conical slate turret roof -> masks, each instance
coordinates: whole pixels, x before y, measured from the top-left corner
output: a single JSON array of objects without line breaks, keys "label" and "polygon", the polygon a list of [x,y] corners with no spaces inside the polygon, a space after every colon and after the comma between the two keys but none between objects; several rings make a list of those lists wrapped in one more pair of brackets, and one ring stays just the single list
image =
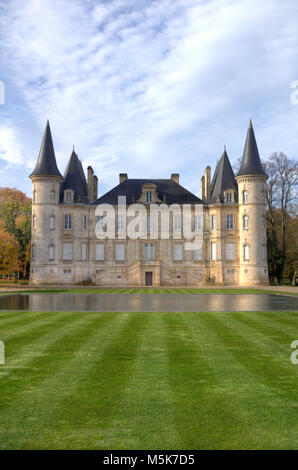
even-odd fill
[{"label": "conical slate turret roof", "polygon": [[212,181],[211,185],[210,196],[208,203],[215,203],[219,195],[222,200],[223,196],[223,192],[228,189],[233,188],[237,189],[237,185],[234,173],[229,160],[227,153],[225,149],[220,159],[217,164]]},{"label": "conical slate turret roof", "polygon": [[88,187],[87,183],[81,162],[73,149],[69,161],[64,174],[64,178],[60,188],[61,200],[63,200],[63,193],[65,189],[70,189],[74,191],[74,202],[80,202],[87,203],[89,202],[88,195]]},{"label": "conical slate turret roof", "polygon": [[43,136],[37,163],[35,168],[30,176],[57,176],[63,178],[59,171],[57,165],[56,160],[50,127],[48,119]]},{"label": "conical slate turret roof", "polygon": [[251,120],[250,119],[244,150],[241,166],[237,176],[246,175],[266,175],[261,163],[257,145],[253,128]]}]

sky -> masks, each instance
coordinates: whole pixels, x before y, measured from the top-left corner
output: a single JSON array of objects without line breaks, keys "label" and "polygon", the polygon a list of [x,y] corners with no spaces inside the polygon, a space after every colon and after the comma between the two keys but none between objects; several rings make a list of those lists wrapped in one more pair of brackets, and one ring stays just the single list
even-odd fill
[{"label": "sky", "polygon": [[[200,180],[206,166],[210,164],[213,172],[225,146],[232,164],[242,155],[249,119],[252,119],[261,158],[268,159],[273,152],[282,151],[295,160],[298,154],[298,104],[291,102],[292,82],[298,79],[298,0],[208,0],[25,0],[0,0],[0,186],[16,187],[31,196],[32,189],[29,175],[36,163],[46,120],[50,122],[58,167],[63,174],[74,145],[85,170],[91,164],[99,180],[99,196],[119,183],[119,173],[127,173],[130,178],[169,178],[172,173],[180,173],[180,184],[200,196]],[[1,89],[5,97],[1,102]]]}]

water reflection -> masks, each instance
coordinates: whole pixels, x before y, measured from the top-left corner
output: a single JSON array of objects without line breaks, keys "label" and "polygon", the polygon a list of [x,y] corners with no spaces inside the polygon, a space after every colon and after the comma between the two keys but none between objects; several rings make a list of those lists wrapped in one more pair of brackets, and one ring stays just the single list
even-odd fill
[{"label": "water reflection", "polygon": [[75,311],[122,312],[120,311],[134,312],[148,311],[149,312],[171,312],[180,311],[184,312],[217,311],[255,311],[278,310],[298,310],[298,299],[294,297],[269,294],[261,294],[257,295],[249,294],[235,294],[231,295],[227,294],[13,294],[0,297],[0,310],[38,310]]}]

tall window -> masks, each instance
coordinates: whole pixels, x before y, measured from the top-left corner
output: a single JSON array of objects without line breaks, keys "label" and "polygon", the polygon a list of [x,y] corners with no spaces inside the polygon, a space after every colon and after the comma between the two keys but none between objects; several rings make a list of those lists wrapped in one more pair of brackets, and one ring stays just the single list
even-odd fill
[{"label": "tall window", "polygon": [[55,246],[51,245],[49,247],[49,260],[54,260],[54,247]]},{"label": "tall window", "polygon": [[151,224],[150,215],[147,215],[147,232],[150,232]]},{"label": "tall window", "polygon": [[234,220],[233,215],[227,215],[226,218],[226,228],[229,229],[233,229],[234,227]]},{"label": "tall window", "polygon": [[183,258],[182,244],[174,244],[173,247],[173,259],[176,261],[181,261]]},{"label": "tall window", "polygon": [[103,231],[104,229],[104,216],[100,215],[102,216],[96,216],[95,220],[96,222],[96,230]]},{"label": "tall window", "polygon": [[174,215],[174,230],[176,231],[180,231],[182,227],[182,219],[181,215]]},{"label": "tall window", "polygon": [[216,242],[212,242],[211,245],[211,258],[212,260],[216,260]]},{"label": "tall window", "polygon": [[124,245],[123,243],[121,244],[116,244],[115,249],[115,257],[117,261],[123,261],[124,259]]},{"label": "tall window", "polygon": [[33,243],[32,247],[32,251],[31,256],[32,256],[32,260],[35,260],[36,258],[36,247]]},{"label": "tall window", "polygon": [[33,229],[36,229],[37,225],[37,218],[35,214],[33,217]]},{"label": "tall window", "polygon": [[193,250],[193,259],[196,260],[202,260],[202,248],[200,249]]},{"label": "tall window", "polygon": [[101,243],[96,244],[96,260],[99,261],[103,261],[104,259],[104,244],[102,243]]},{"label": "tall window", "polygon": [[87,259],[87,245],[86,243],[82,243],[81,248],[81,257],[82,261],[86,261]]},{"label": "tall window", "polygon": [[72,243],[63,243],[63,260],[70,261],[72,260]]},{"label": "tall window", "polygon": [[249,245],[245,244],[247,245],[244,245],[244,260],[249,260]]},{"label": "tall window", "polygon": [[72,201],[72,196],[70,192],[67,192],[66,195],[66,203],[71,203]]},{"label": "tall window", "polygon": [[194,218],[194,231],[198,231],[201,230],[202,226],[202,217],[199,215],[195,215]]},{"label": "tall window", "polygon": [[152,191],[147,191],[146,194],[146,203],[151,203],[152,201]]},{"label": "tall window", "polygon": [[227,193],[226,196],[226,202],[228,203],[232,203],[232,193]]},{"label": "tall window", "polygon": [[50,196],[50,202],[53,203],[55,202],[55,192],[53,191],[51,191]]},{"label": "tall window", "polygon": [[154,244],[146,243],[144,245],[144,259],[147,260],[153,260],[154,258]]},{"label": "tall window", "polygon": [[51,216],[50,217],[50,228],[52,231],[55,227],[55,216],[53,215]]},{"label": "tall window", "polygon": [[235,258],[235,247],[234,243],[227,243],[226,246],[226,259],[229,260],[234,260]]},{"label": "tall window", "polygon": [[65,230],[69,230],[72,229],[72,218],[71,214],[65,214],[64,219],[64,228]]},{"label": "tall window", "polygon": [[246,214],[243,218],[243,229],[248,229],[248,217]]},{"label": "tall window", "polygon": [[216,219],[215,215],[211,215],[211,230],[215,230],[216,228]]},{"label": "tall window", "polygon": [[117,218],[117,229],[118,231],[122,231],[124,228],[124,226],[123,215],[118,215]]},{"label": "tall window", "polygon": [[87,215],[83,215],[82,220],[82,228],[83,230],[87,230]]},{"label": "tall window", "polygon": [[248,193],[245,189],[242,193],[242,203],[245,204],[248,202]]},{"label": "tall window", "polygon": [[37,194],[35,189],[33,192],[33,202],[36,202],[36,194]]}]

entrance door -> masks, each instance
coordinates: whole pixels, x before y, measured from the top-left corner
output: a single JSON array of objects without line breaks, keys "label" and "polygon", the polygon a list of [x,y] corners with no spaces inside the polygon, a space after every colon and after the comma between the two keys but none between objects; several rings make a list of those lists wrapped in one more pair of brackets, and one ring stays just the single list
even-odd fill
[{"label": "entrance door", "polygon": [[148,286],[152,286],[153,282],[153,273],[151,272],[145,272],[145,285]]}]

